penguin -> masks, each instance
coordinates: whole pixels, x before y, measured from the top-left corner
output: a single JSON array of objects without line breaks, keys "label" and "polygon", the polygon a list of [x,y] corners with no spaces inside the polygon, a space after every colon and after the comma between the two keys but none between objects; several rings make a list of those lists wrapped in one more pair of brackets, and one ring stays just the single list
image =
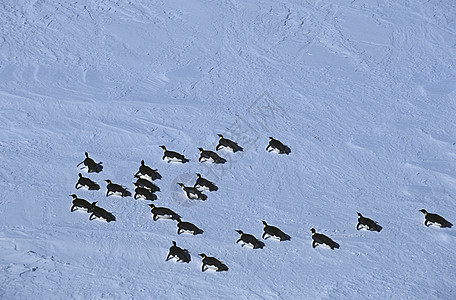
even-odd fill
[{"label": "penguin", "polygon": [[116,221],[116,219],[114,215],[112,213],[108,212],[104,209],[95,205],[98,202],[94,202],[93,205],[93,207],[88,211],[93,214],[89,217],[89,220],[94,220],[92,219],[99,218],[104,220],[107,222]]},{"label": "penguin", "polygon": [[78,174],[79,178],[75,186],[76,189],[78,189],[82,187],[86,188],[89,190],[99,190],[100,188],[100,186],[96,183],[90,179],[86,177],[83,177],[81,173]]},{"label": "penguin", "polygon": [[222,164],[226,163],[226,159],[225,159],[221,157],[216,153],[212,151],[208,150],[204,150],[203,148],[198,148],[200,152],[199,162],[209,161],[210,162],[218,164]]},{"label": "penguin", "polygon": [[273,151],[274,151],[280,154],[285,154],[289,155],[291,153],[291,149],[287,146],[283,144],[278,140],[275,139],[271,137],[269,137],[269,143],[267,147],[266,146],[266,151],[270,152]]},{"label": "penguin", "polygon": [[207,199],[207,195],[204,194],[194,187],[188,187],[186,186],[182,183],[178,183],[179,187],[180,185],[182,189],[186,195],[188,199],[200,200],[204,201]]},{"label": "penguin", "polygon": [[428,213],[425,209],[421,209],[420,212],[422,212],[425,216],[425,220],[424,224],[428,227],[433,224],[438,226],[442,228],[450,228],[454,225],[439,215],[432,213]]},{"label": "penguin", "polygon": [[234,153],[239,151],[243,151],[243,148],[238,145],[237,143],[228,139],[224,138],[222,134],[218,134],[219,138],[220,138],[219,141],[218,145],[216,147],[217,152],[220,149],[228,149],[232,151]]},{"label": "penguin", "polygon": [[179,235],[183,232],[187,232],[190,233],[194,235],[202,234],[204,231],[200,229],[195,225],[189,222],[182,222],[180,218],[178,218],[177,221],[177,232]]},{"label": "penguin", "polygon": [[157,196],[150,191],[149,189],[139,186],[135,183],[135,190],[134,199],[142,198],[146,200],[149,200],[153,201],[157,199]]},{"label": "penguin", "polygon": [[244,243],[240,246],[244,246],[246,244],[250,246],[254,249],[261,249],[264,247],[264,243],[260,241],[252,235],[243,233],[243,231],[239,230],[235,230],[240,234],[240,238],[235,242],[237,243],[242,242]]},{"label": "penguin", "polygon": [[267,224],[266,221],[263,220],[262,222],[264,226],[264,232],[262,236],[263,239],[268,239],[266,238],[271,237],[279,239],[281,241],[286,241],[291,239],[291,237],[278,228]]},{"label": "penguin", "polygon": [[185,163],[190,161],[188,159],[184,157],[184,155],[178,153],[173,151],[167,150],[165,146],[163,145],[159,146],[163,149],[164,153],[162,159],[168,162],[178,162]]},{"label": "penguin", "polygon": [[84,164],[84,167],[82,168],[86,167],[88,172],[89,173],[94,172],[98,173],[102,171],[103,168],[102,163],[102,162],[97,163],[92,159],[89,156],[87,152],[85,152],[85,159],[76,166],[78,167],[82,164]]},{"label": "penguin", "polygon": [[229,268],[224,264],[214,257],[209,257],[205,255],[207,254],[202,253],[198,255],[202,257],[202,272],[203,272],[208,268],[212,268],[216,270],[218,272],[224,271],[228,271]]},{"label": "penguin", "polygon": [[311,228],[312,236],[312,241],[313,239],[312,246],[314,249],[318,244],[323,244],[329,246],[333,251],[335,248],[339,248],[339,244],[337,243],[327,236],[322,234],[316,233],[316,230],[313,228]]},{"label": "penguin", "polygon": [[144,160],[142,160],[138,171],[135,175],[135,177],[144,176],[146,176],[149,177],[152,181],[163,178],[162,177],[160,173],[159,173],[157,169],[153,169],[146,165],[145,166]]},{"label": "penguin", "polygon": [[195,185],[193,186],[199,190],[203,190],[216,191],[218,190],[218,187],[212,182],[202,177],[201,174],[197,173],[197,179]]},{"label": "penguin", "polygon": [[136,183],[134,183],[136,186],[148,189],[152,192],[156,192],[160,191],[160,188],[158,186],[151,182],[146,179],[139,177],[141,176],[136,175],[135,176],[137,179]]},{"label": "penguin", "polygon": [[380,232],[382,229],[382,227],[372,220],[363,216],[362,215],[362,214],[358,212],[358,223],[356,227],[357,230],[364,228],[370,231],[375,231]]},{"label": "penguin", "polygon": [[173,257],[177,259],[177,262],[183,262],[188,263],[192,260],[191,259],[190,255],[187,249],[183,249],[177,246],[175,241],[172,241],[173,245],[170,247],[169,252],[167,256],[166,261],[167,261]]},{"label": "penguin", "polygon": [[97,203],[95,202],[91,203],[84,199],[80,198],[78,198],[76,194],[71,194],[73,195],[70,195],[73,199],[72,203],[71,212],[81,209],[87,212]]},{"label": "penguin", "polygon": [[181,218],[182,217],[170,209],[163,207],[157,207],[153,204],[149,204],[148,206],[151,207],[151,212],[153,215],[153,220],[155,221],[160,218],[164,218],[176,220]]},{"label": "penguin", "polygon": [[109,180],[105,180],[107,183],[107,188],[106,197],[107,197],[112,194],[120,194],[122,198],[123,197],[126,197],[131,196],[131,193],[124,187],[118,184],[115,184],[111,182],[111,180],[107,179]]}]

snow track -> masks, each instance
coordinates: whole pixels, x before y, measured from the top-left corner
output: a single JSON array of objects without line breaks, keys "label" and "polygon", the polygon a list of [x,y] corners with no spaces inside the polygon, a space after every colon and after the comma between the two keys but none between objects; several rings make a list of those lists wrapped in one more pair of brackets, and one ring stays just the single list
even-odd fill
[{"label": "snow track", "polygon": [[[248,2],[242,1],[81,1],[70,3],[55,1],[12,0],[0,2],[0,189],[0,299],[57,298],[104,299],[303,299],[455,299],[456,229],[425,228],[422,207],[455,223],[456,162],[455,98],[456,94],[455,6],[452,1],[430,1],[426,3],[397,3],[393,1],[325,1],[307,2],[292,0]],[[106,179],[125,186],[134,194],[133,178],[142,159],[164,177],[154,182],[161,188],[154,205],[168,207],[205,231],[202,235],[177,234],[176,221],[164,220],[153,221],[147,201],[106,195]],[[265,249],[253,250],[236,244],[238,228],[259,238],[263,231],[262,219],[292,236],[290,241],[265,240]],[[198,147],[215,150],[219,133],[238,142],[245,150],[237,153],[218,151],[228,162],[222,166],[198,162]],[[115,222],[90,221],[88,212],[70,212],[72,193],[110,211],[117,217]],[[176,182],[193,185],[197,173],[217,184],[219,191],[207,193],[207,201],[188,201]],[[191,253],[191,263],[164,262],[172,240]],[[340,243],[340,249],[311,248],[311,227]],[[201,253],[216,257],[229,267],[229,272],[201,272]],[[357,211],[379,223],[383,232],[356,231]],[[103,161],[102,173],[87,173],[76,168],[86,152],[97,162]],[[292,149],[290,156],[265,152],[269,135],[280,140]],[[159,144],[185,155],[191,162],[184,164],[165,163]],[[102,187],[97,192],[74,188],[80,171]]]}]

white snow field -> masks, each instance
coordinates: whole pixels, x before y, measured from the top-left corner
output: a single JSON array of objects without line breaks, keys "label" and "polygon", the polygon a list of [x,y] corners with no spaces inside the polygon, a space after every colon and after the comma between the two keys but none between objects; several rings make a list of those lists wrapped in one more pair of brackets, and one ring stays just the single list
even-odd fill
[{"label": "white snow field", "polygon": [[[452,1],[378,1],[224,0],[128,1],[88,0],[74,1],[2,0],[0,8],[0,299],[456,299],[456,228],[424,227],[423,208],[456,223],[456,3]],[[106,178],[125,186],[134,194],[133,177],[142,161],[159,171],[164,178],[154,181],[160,188],[155,205],[170,208],[205,231],[202,235],[177,234],[175,220],[153,220],[147,200],[106,196]],[[242,145],[244,152],[216,151],[228,161],[224,166],[198,162],[198,147],[215,151],[219,132]],[[89,221],[90,213],[70,211],[73,193],[114,213],[116,222]],[[177,182],[192,186],[198,173],[217,184],[220,190],[207,193],[207,201],[187,200]],[[291,235],[291,241],[262,240],[262,219]],[[191,253],[191,263],[164,262],[173,240]],[[340,243],[340,249],[312,248],[311,227]],[[201,271],[201,253],[216,257],[229,267],[228,272]],[[264,241],[265,248],[253,250],[236,243],[239,229]],[[357,211],[381,224],[382,232],[356,231]],[[76,167],[87,151],[96,162],[103,161],[104,170],[99,173],[89,173]],[[265,152],[270,135],[292,148],[289,156]],[[161,144],[191,159],[185,164],[163,162]],[[79,172],[100,184],[101,191],[75,190]]]}]

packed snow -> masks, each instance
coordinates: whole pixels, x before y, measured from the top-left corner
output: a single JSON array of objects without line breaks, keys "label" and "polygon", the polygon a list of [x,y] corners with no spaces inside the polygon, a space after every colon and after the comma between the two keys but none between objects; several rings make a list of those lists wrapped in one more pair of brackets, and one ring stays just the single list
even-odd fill
[{"label": "packed snow", "polygon": [[[4,0],[0,4],[0,229],[0,299],[452,299],[456,299],[456,228],[426,227],[420,208],[442,216],[452,223],[456,223],[456,6],[454,1],[343,1],[262,0],[258,1],[147,1],[141,0],[121,1],[95,0],[69,1]],[[141,160],[163,176],[153,182],[161,188],[154,202],[106,194],[106,179],[126,187],[132,194]],[[177,234],[176,220],[152,220],[151,204],[171,209],[205,232],[197,235]],[[114,222],[90,221],[88,212],[71,211],[72,193],[114,214]],[[216,151],[227,163],[198,162],[200,148],[214,151],[219,139],[218,134],[237,142],[245,150],[234,153],[224,150]],[[187,199],[178,183],[193,187],[197,172],[217,185],[218,191],[205,191],[206,201]],[[201,252],[218,259],[229,267],[228,272],[201,271]],[[165,261],[173,241],[191,254],[190,263]],[[337,242],[341,248],[312,247],[311,227]],[[382,232],[357,230],[357,211],[381,224]],[[291,236],[290,240],[263,239],[263,220]],[[104,167],[100,173],[90,173],[75,166],[84,159],[84,151]],[[263,250],[240,246],[238,229],[264,242]],[[185,155],[189,163],[166,163],[160,145]],[[289,155],[266,152],[270,136],[291,148]],[[79,173],[101,185],[101,190],[75,189]]]}]

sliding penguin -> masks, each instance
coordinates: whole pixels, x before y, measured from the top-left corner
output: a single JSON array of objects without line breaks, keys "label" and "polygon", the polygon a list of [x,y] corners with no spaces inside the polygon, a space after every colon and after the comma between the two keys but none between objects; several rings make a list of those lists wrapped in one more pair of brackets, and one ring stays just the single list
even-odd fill
[{"label": "sliding penguin", "polygon": [[168,162],[178,162],[185,163],[190,161],[184,157],[184,155],[178,153],[173,151],[167,150],[165,146],[163,145],[159,146],[163,149],[164,153],[162,159]]},{"label": "sliding penguin", "polygon": [[86,188],[89,190],[99,190],[100,188],[100,186],[96,183],[90,179],[86,177],[83,177],[81,173],[78,174],[79,178],[75,186],[76,189],[78,189],[82,187]]},{"label": "sliding penguin", "polygon": [[243,151],[243,148],[241,147],[235,142],[231,140],[224,138],[222,134],[218,134],[219,138],[220,138],[219,141],[218,145],[216,147],[217,152],[220,149],[227,149],[232,151],[233,152]]},{"label": "sliding penguin", "polygon": [[150,204],[147,206],[151,207],[151,212],[153,215],[153,220],[155,221],[158,219],[164,218],[169,219],[177,220],[181,218],[178,214],[168,208],[164,207],[156,207],[154,204]]},{"label": "sliding penguin", "polygon": [[131,193],[124,187],[118,184],[115,184],[111,182],[111,180],[107,179],[109,180],[105,180],[107,183],[107,188],[106,197],[113,194],[120,194],[122,198],[123,197],[126,197],[131,196]]},{"label": "sliding penguin", "polygon": [[204,201],[207,199],[207,195],[204,194],[200,192],[197,188],[193,187],[190,187],[186,186],[182,183],[177,183],[179,184],[186,195],[188,199],[200,200]]},{"label": "sliding penguin", "polygon": [[280,240],[281,241],[291,240],[291,237],[278,228],[267,224],[266,221],[262,221],[262,222],[264,226],[264,232],[262,236],[263,239],[267,239],[268,237],[272,237]]},{"label": "sliding penguin", "polygon": [[264,243],[260,241],[252,235],[243,233],[241,230],[235,230],[240,234],[240,238],[235,242],[237,243],[242,242],[244,243],[240,246],[244,246],[244,244],[246,244],[250,246],[254,249],[261,249],[264,247]]},{"label": "sliding penguin", "polygon": [[360,213],[358,211],[358,223],[356,227],[357,230],[364,228],[370,231],[375,231],[380,232],[382,229],[382,227],[376,223],[376,222],[371,219],[365,217]]},{"label": "sliding penguin", "polygon": [[153,201],[157,199],[157,196],[150,191],[149,189],[142,187],[138,186],[135,182],[135,190],[134,199],[142,198],[146,200],[150,200]]},{"label": "sliding penguin", "polygon": [[149,177],[152,181],[163,178],[162,177],[160,173],[159,173],[157,169],[153,169],[146,165],[145,164],[144,160],[142,160],[138,171],[135,175],[135,177],[144,176],[146,176]]},{"label": "sliding penguin", "polygon": [[283,144],[278,140],[275,139],[271,137],[269,137],[269,143],[267,147],[266,146],[266,151],[270,152],[273,151],[274,151],[280,154],[287,154],[287,155],[291,153],[291,149],[287,146]]},{"label": "sliding penguin", "polygon": [[218,191],[218,187],[212,182],[202,177],[201,174],[197,173],[197,179],[195,184],[194,187],[200,190]]},{"label": "sliding penguin", "polygon": [[226,161],[227,160],[221,157],[216,153],[212,151],[208,150],[204,150],[203,148],[198,148],[200,152],[199,162],[207,161],[210,162],[218,164],[224,164]]},{"label": "sliding penguin", "polygon": [[141,176],[136,175],[135,176],[137,179],[136,183],[133,183],[137,186],[149,189],[152,192],[156,192],[160,191],[160,188],[158,186],[151,182],[146,179],[139,177]]},{"label": "sliding penguin", "polygon": [[183,249],[177,246],[175,241],[172,241],[173,245],[170,247],[169,252],[167,256],[166,261],[167,261],[172,258],[176,258],[177,260],[177,262],[182,262],[189,263],[191,259],[190,256],[190,255],[187,249]]},{"label": "sliding penguin", "polygon": [[214,257],[209,257],[205,255],[207,254],[202,253],[198,255],[202,257],[202,272],[204,272],[207,268],[211,268],[214,269],[219,272],[222,271],[228,271],[228,267],[224,264]]},{"label": "sliding penguin", "polygon": [[204,231],[200,229],[195,225],[189,222],[183,222],[180,218],[178,219],[177,220],[177,233],[180,234],[183,232],[191,233],[191,234],[195,235],[202,234]]},{"label": "sliding penguin", "polygon": [[427,227],[432,224],[436,225],[442,228],[450,228],[454,225],[439,215],[438,214],[430,213],[429,213],[424,209],[419,210],[425,215],[425,221],[424,223]]},{"label": "sliding penguin", "polygon": [[80,198],[78,198],[76,194],[71,194],[73,195],[69,195],[73,198],[72,203],[71,212],[75,211],[80,209],[87,212],[94,206],[95,206],[96,202],[91,203],[84,199]]},{"label": "sliding penguin", "polygon": [[102,208],[95,205],[97,202],[92,203],[94,204],[92,208],[88,211],[93,214],[89,217],[89,220],[94,220],[92,219],[99,218],[104,220],[107,222],[115,221],[116,220],[115,216],[111,213]]},{"label": "sliding penguin", "polygon": [[102,162],[97,163],[92,159],[89,156],[87,152],[85,152],[85,157],[84,161],[80,162],[77,166],[78,168],[82,163],[86,167],[89,173],[94,172],[99,173],[97,172],[101,172],[103,168],[102,163]]},{"label": "sliding penguin", "polygon": [[318,245],[323,244],[329,246],[333,251],[335,248],[339,248],[339,244],[335,242],[330,238],[328,236],[321,234],[315,232],[317,231],[313,228],[311,229],[312,235],[312,240],[313,238],[312,247],[314,248]]}]

